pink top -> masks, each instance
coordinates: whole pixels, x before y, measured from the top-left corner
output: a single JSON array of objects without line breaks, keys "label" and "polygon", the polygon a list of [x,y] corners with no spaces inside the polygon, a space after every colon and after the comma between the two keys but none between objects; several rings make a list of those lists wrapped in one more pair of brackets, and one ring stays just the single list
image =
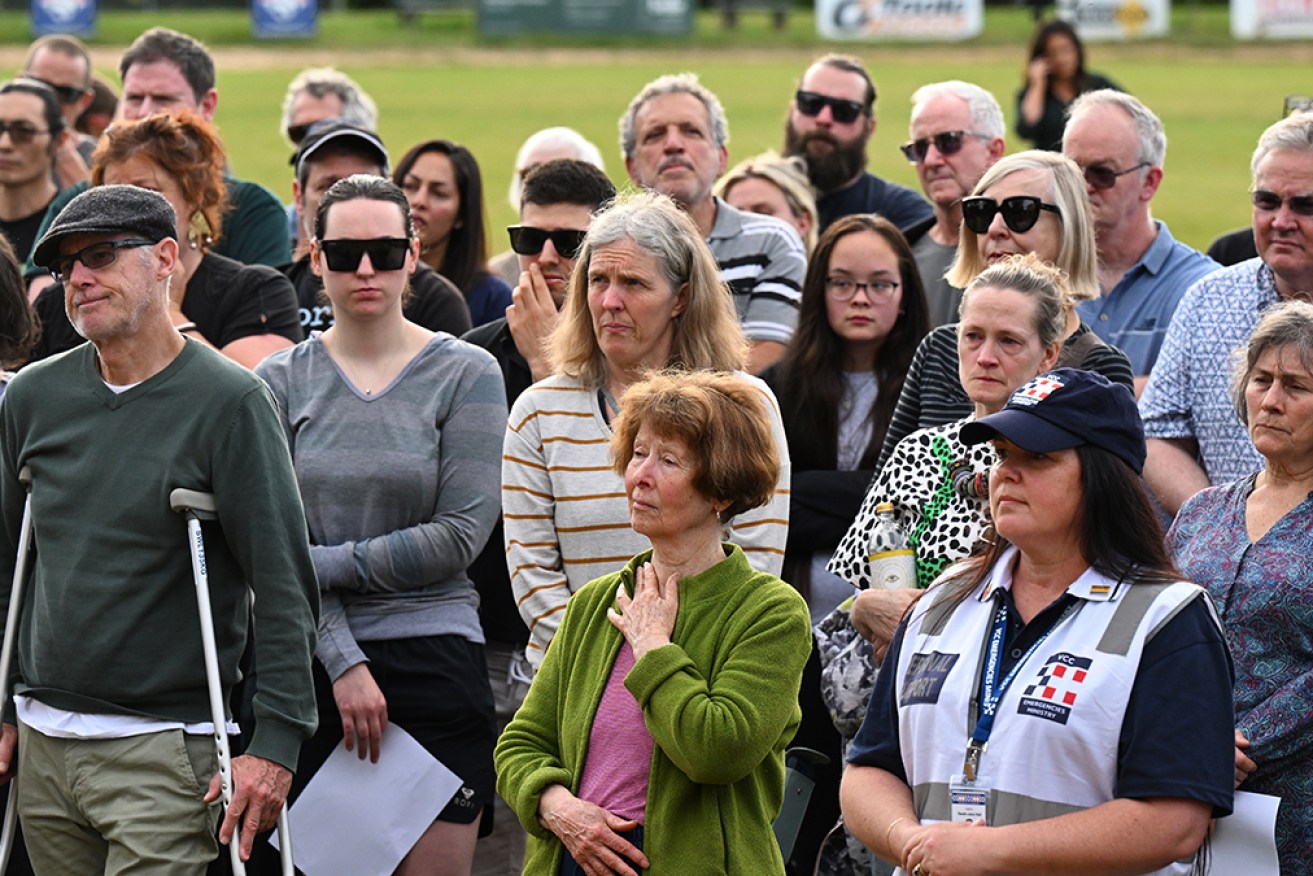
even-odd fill
[{"label": "pink top", "polygon": [[593,803],[623,818],[643,823],[654,743],[645,723],[641,707],[623,684],[623,680],[636,661],[632,648],[626,641],[620,649],[593,721],[578,797]]}]

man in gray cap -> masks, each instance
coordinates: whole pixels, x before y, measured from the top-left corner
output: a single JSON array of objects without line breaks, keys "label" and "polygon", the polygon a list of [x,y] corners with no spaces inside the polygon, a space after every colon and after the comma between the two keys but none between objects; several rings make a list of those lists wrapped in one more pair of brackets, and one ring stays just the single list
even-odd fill
[{"label": "man in gray cap", "polygon": [[[23,780],[16,801],[36,872],[113,873],[129,862],[147,872],[202,872],[217,853],[214,836],[219,788],[185,522],[170,510],[169,495],[177,486],[214,494],[218,521],[208,524],[207,559],[221,679],[231,689],[249,634],[258,666],[250,746],[233,762],[234,794],[218,836],[227,843],[238,825],[245,856],[258,830],[271,827],[287,793],[301,743],[313,732],[316,718],[310,669],[319,606],[303,513],[280,420],[268,389],[247,370],[178,333],[167,314],[168,287],[178,256],[175,213],[163,196],[136,187],[111,185],[91,189],[69,203],[34,249],[34,260],[63,280],[69,319],[89,343],[31,366],[9,384],[0,420],[0,579],[13,577],[24,499],[17,472],[29,467],[39,547],[17,642],[17,677],[0,736],[0,780],[14,774],[15,742]],[[249,630],[248,584],[254,593],[254,630]],[[0,591],[0,614],[7,610],[10,593]]]},{"label": "man in gray cap", "polygon": [[[326,330],[334,324],[332,310],[322,292],[323,282],[310,267],[310,242],[313,237],[315,215],[324,196],[335,182],[357,173],[385,177],[389,174],[388,154],[379,136],[373,131],[341,119],[328,119],[311,124],[291,161],[296,173],[292,187],[294,204],[298,211],[302,228],[294,262],[278,267],[292,282],[297,294],[302,329],[307,333]],[[456,286],[421,261],[410,279],[410,293],[404,301],[404,312],[407,319],[432,331],[443,331],[458,337],[471,328],[470,313],[464,296]]]}]

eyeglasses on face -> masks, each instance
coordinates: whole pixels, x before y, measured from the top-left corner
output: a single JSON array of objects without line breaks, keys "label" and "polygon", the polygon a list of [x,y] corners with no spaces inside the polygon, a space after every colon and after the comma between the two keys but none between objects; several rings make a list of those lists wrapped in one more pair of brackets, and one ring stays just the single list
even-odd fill
[{"label": "eyeglasses on face", "polygon": [[89,245],[73,253],[57,257],[50,266],[50,273],[57,282],[65,283],[70,276],[76,263],[80,262],[88,269],[94,271],[107,267],[117,260],[119,250],[154,245],[154,241],[143,239],[126,239],[100,242]]},{"label": "eyeglasses on face", "polygon": [[1120,177],[1137,171],[1151,165],[1147,162],[1140,162],[1126,169],[1117,171],[1104,164],[1094,164],[1082,168],[1084,178],[1089,185],[1098,190],[1108,190],[1114,187]]},{"label": "eyeglasses on face", "polygon": [[1289,205],[1291,211],[1297,215],[1305,217],[1313,216],[1313,194],[1298,195],[1287,198],[1283,198],[1275,193],[1263,190],[1257,190],[1251,193],[1251,202],[1255,209],[1266,212],[1275,212],[1279,210],[1283,203]]},{"label": "eyeglasses on face", "polygon": [[1062,217],[1057,205],[1042,202],[1040,198],[1032,196],[1011,196],[1000,202],[986,196],[974,196],[962,199],[963,219],[966,226],[976,234],[986,234],[995,216],[1001,213],[1005,224],[1010,231],[1019,234],[1028,231],[1035,226],[1039,219],[1042,211],[1050,211]]},{"label": "eyeglasses on face", "polygon": [[367,254],[374,271],[396,271],[405,267],[407,254],[411,246],[411,240],[404,238],[377,238],[364,240],[352,239],[335,239],[319,241],[319,247],[324,257],[328,270],[335,272],[353,272],[358,270],[363,256]]},{"label": "eyeglasses on face", "polygon": [[49,133],[49,129],[38,128],[26,121],[6,121],[0,120],[0,137],[7,133],[14,145],[25,145],[30,143],[39,135]]},{"label": "eyeglasses on face", "polygon": [[575,258],[586,236],[586,230],[564,229],[550,230],[529,226],[516,225],[507,227],[512,249],[515,253],[525,256],[534,256],[540,254],[546,242],[550,239],[559,256],[570,259]]},{"label": "eyeglasses on face", "polygon": [[900,282],[884,279],[871,279],[865,282],[859,282],[849,277],[837,276],[830,276],[825,279],[825,287],[829,295],[833,300],[842,302],[851,300],[859,290],[864,290],[869,300],[874,301],[883,301],[889,299],[900,286]]},{"label": "eyeglasses on face", "polygon": [[292,125],[287,128],[287,134],[288,138],[294,145],[299,146],[305,138],[311,126],[310,124],[303,124],[299,125]]},{"label": "eyeglasses on face", "polygon": [[54,91],[59,101],[65,104],[70,104],[80,99],[87,93],[88,89],[83,87],[70,85],[59,85],[37,77],[27,75],[26,78],[39,82]]},{"label": "eyeglasses on face", "polygon": [[944,156],[954,155],[961,150],[967,137],[972,136],[984,138],[986,135],[970,131],[956,130],[942,132],[926,138],[920,138],[903,144],[899,147],[903,155],[910,163],[917,164],[923,162],[928,154],[931,143]]},{"label": "eyeglasses on face", "polygon": [[835,121],[841,124],[850,124],[865,114],[865,106],[856,101],[834,98],[813,92],[800,90],[795,93],[795,105],[800,113],[809,117],[816,117],[824,108],[828,106]]}]

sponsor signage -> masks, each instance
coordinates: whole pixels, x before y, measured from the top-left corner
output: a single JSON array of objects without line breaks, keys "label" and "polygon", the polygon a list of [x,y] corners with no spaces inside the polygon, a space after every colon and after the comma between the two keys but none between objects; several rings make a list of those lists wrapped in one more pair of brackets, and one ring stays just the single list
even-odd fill
[{"label": "sponsor signage", "polygon": [[317,35],[317,0],[251,0],[251,6],[253,33],[258,38],[309,38]]},{"label": "sponsor signage", "polygon": [[613,34],[654,34],[687,35],[693,31],[694,0],[478,0],[478,27],[481,34],[499,36],[526,33]]},{"label": "sponsor signage", "polygon": [[1230,9],[1231,33],[1237,39],[1305,39],[1313,37],[1313,0],[1231,0]]},{"label": "sponsor signage", "polygon": [[1072,24],[1082,39],[1099,40],[1128,40],[1166,36],[1170,25],[1170,0],[1058,0],[1056,7],[1058,16]]},{"label": "sponsor signage", "polygon": [[866,41],[897,39],[963,40],[978,36],[983,30],[983,0],[816,0],[817,33],[824,39]]},{"label": "sponsor signage", "polygon": [[31,0],[30,8],[32,31],[37,36],[55,33],[69,34],[84,37],[93,36],[95,32],[97,9],[95,0]]}]

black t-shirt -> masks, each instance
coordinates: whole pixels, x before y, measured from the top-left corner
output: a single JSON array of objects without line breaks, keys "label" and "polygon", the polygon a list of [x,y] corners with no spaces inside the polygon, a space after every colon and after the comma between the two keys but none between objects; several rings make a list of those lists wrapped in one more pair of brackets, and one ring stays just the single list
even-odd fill
[{"label": "black t-shirt", "polygon": [[[410,295],[403,308],[406,319],[432,331],[442,331],[458,337],[471,329],[470,313],[464,297],[453,283],[421,262],[410,280]],[[312,272],[308,255],[278,268],[289,279],[295,288],[298,304],[300,325],[308,337],[311,331],[322,331],[334,325],[331,307],[322,293],[322,280]]]},{"label": "black t-shirt", "polygon": [[29,216],[11,221],[0,219],[0,233],[6,237],[14,250],[20,264],[24,263],[28,259],[37,239],[37,235],[49,205],[47,204]]},{"label": "black t-shirt", "polygon": [[[210,343],[220,349],[241,338],[264,334],[279,335],[295,343],[303,339],[298,317],[294,289],[289,281],[275,269],[262,265],[246,265],[215,253],[208,253],[202,259],[196,271],[188,281],[181,311]],[[42,336],[32,357],[33,361],[53,355],[81,344],[84,340],[71,325],[65,310],[63,285],[57,282],[41,292],[34,305],[42,326]]]}]

